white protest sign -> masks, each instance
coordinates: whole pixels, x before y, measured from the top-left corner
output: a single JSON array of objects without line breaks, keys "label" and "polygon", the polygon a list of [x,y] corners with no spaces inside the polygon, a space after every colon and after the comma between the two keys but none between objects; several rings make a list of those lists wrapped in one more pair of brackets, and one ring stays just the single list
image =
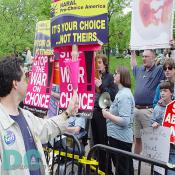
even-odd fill
[{"label": "white protest sign", "polygon": [[[141,135],[142,141],[142,152],[144,157],[153,159],[165,162],[167,163],[169,159],[169,155],[170,145],[169,141],[170,133],[170,129],[161,126],[156,129],[151,128],[153,127],[146,128],[141,131],[142,137]],[[163,175],[164,175],[165,172],[163,168],[157,167],[155,167],[154,170]]]},{"label": "white protest sign", "polygon": [[131,28],[131,42],[130,40],[131,49],[134,50],[152,49],[159,48],[168,48],[170,47],[169,42],[172,38],[173,30],[173,17],[174,17],[173,13],[174,5],[173,0],[134,0],[133,2]]}]

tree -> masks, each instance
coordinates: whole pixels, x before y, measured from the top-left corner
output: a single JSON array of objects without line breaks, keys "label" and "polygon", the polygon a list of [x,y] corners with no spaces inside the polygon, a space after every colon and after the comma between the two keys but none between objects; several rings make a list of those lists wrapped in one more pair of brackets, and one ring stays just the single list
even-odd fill
[{"label": "tree", "polygon": [[125,8],[130,6],[130,1],[128,0],[111,0],[109,1],[108,16],[109,35],[109,43],[108,47],[111,48],[116,48],[116,45],[119,50],[122,50],[128,47],[129,43],[130,33],[131,13],[125,14],[124,15],[124,10]]},{"label": "tree", "polygon": [[131,13],[129,13],[125,15],[121,15],[115,14],[111,19],[111,21],[109,25],[109,37],[110,47],[112,48],[116,48],[116,45],[119,50],[119,51],[124,49],[128,48],[129,44],[130,37],[131,23]]},{"label": "tree", "polygon": [[26,46],[32,48],[33,46],[34,38],[35,26],[37,21],[42,20],[49,19],[50,15],[50,0],[44,0],[46,1],[40,0],[7,0],[1,0],[0,3],[0,19],[1,23],[0,28],[0,35],[1,39],[0,46],[0,56],[11,53],[16,53],[23,50]]}]

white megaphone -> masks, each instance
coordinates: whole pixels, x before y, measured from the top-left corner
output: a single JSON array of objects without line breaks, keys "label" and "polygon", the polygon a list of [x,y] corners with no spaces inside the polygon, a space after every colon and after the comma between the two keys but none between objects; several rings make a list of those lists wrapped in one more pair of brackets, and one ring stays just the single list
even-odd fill
[{"label": "white megaphone", "polygon": [[103,109],[108,108],[111,106],[112,102],[110,96],[111,95],[107,92],[103,92],[105,93],[102,93],[99,99],[99,107]]}]

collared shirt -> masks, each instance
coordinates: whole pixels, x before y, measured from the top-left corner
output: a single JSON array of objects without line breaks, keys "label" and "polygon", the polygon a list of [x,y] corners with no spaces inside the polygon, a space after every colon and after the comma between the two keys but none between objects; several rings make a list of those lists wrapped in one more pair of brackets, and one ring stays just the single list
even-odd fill
[{"label": "collared shirt", "polygon": [[163,66],[158,66],[154,65],[151,69],[147,70],[146,70],[144,66],[140,67],[136,66],[133,68],[133,74],[135,78],[136,82],[135,92],[134,96],[136,105],[152,105],[153,103],[154,96],[155,94],[156,88],[160,81],[164,79],[164,73],[162,67]]},{"label": "collared shirt", "polygon": [[[11,166],[8,161],[9,160],[6,156],[5,152],[12,151],[17,153],[18,157],[24,158],[26,154],[26,151],[25,146],[21,132],[19,127],[15,122],[8,114],[5,110],[1,103],[0,104],[0,141],[0,174],[5,175],[20,175],[22,174],[29,175],[29,169],[25,166],[25,162],[23,160],[20,164],[20,162],[15,162],[18,163],[17,167],[11,167]],[[64,113],[49,119],[42,119],[35,116],[30,112],[26,110],[22,109],[20,109],[25,118],[30,130],[36,146],[37,150],[40,152],[41,156],[41,164],[40,168],[41,172],[42,175],[49,175],[48,169],[43,149],[41,143],[46,143],[50,140],[54,138],[59,134],[64,133],[67,125],[66,121],[67,117]],[[8,168],[13,168],[13,170],[9,171]],[[5,162],[3,161],[8,160]]]},{"label": "collared shirt", "polygon": [[133,131],[132,126],[133,122],[134,110],[135,105],[134,98],[130,89],[125,87],[124,87],[120,89],[119,90],[117,94],[116,93],[115,99],[110,107],[110,113],[116,116],[122,117],[123,121],[119,123],[115,123],[112,121],[108,119],[107,120],[107,134],[108,136],[113,138],[124,142],[131,143],[133,142]]},{"label": "collared shirt", "polygon": [[68,118],[68,126],[70,127],[74,127],[78,126],[82,128],[83,129],[85,129],[85,118],[81,117],[71,116],[72,117]]}]

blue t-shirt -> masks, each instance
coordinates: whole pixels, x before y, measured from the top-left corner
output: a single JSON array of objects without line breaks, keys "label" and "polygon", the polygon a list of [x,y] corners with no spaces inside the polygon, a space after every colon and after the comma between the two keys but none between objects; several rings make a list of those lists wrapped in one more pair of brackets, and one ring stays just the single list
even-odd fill
[{"label": "blue t-shirt", "polygon": [[155,93],[157,86],[157,85],[161,82],[159,81],[164,79],[164,75],[163,71],[162,66],[155,66],[155,64],[152,68],[147,71],[144,66],[140,67],[136,66],[133,68],[133,74],[136,81],[136,85],[134,97],[136,106],[137,105],[152,105]]},{"label": "blue t-shirt", "polygon": [[30,175],[41,175],[39,165],[40,159],[41,159],[38,151],[37,150],[34,140],[28,125],[22,113],[20,111],[20,114],[16,116],[10,116],[18,125],[21,131],[21,133],[23,137],[25,147],[26,151],[27,158],[29,171],[30,171]]}]

